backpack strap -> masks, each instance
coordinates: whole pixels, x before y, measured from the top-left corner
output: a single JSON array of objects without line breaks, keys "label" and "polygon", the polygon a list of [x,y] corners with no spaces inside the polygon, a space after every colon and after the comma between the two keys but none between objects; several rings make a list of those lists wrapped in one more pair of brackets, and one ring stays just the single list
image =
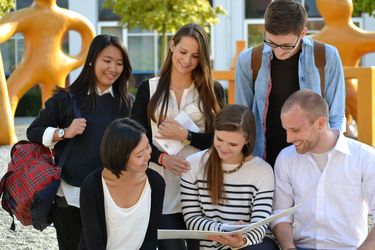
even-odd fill
[{"label": "backpack strap", "polygon": [[251,57],[251,63],[252,77],[253,85],[255,85],[255,81],[257,77],[260,67],[261,67],[262,57],[263,44],[262,44],[255,47],[253,47]]},{"label": "backpack strap", "polygon": [[72,108],[74,116],[74,118],[82,118],[82,115],[78,107],[77,102],[75,95],[71,92],[69,92],[69,94],[71,98],[72,104]]},{"label": "backpack strap", "polygon": [[[70,140],[67,144],[56,166],[63,167],[64,164],[69,154],[72,147],[74,140],[75,142],[75,137],[71,139]],[[71,98],[73,114],[74,114],[74,118],[82,118],[82,115],[78,107],[75,95],[71,92],[69,92],[69,94]]]},{"label": "backpack strap", "polygon": [[314,40],[314,55],[315,65],[319,70],[320,77],[321,93],[322,97],[325,98],[325,92],[324,94],[325,89],[324,76],[324,69],[326,61],[325,48],[325,47],[324,43]]}]

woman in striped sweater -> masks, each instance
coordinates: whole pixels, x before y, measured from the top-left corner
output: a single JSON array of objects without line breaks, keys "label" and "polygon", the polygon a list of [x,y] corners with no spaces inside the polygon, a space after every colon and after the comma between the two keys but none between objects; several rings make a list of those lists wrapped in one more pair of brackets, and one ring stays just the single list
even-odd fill
[{"label": "woman in striped sweater", "polygon": [[[219,112],[215,120],[215,132],[213,146],[209,149],[194,154],[187,158],[192,169],[181,177],[181,198],[183,215],[187,228],[193,230],[222,231],[231,224],[246,223],[254,223],[271,215],[274,186],[274,175],[271,166],[263,160],[252,155],[255,139],[255,125],[253,113],[247,108],[241,105],[228,105]],[[277,245],[270,239],[265,237],[267,224],[246,233],[227,236],[211,236],[205,240],[200,241],[200,249],[278,249]]]}]

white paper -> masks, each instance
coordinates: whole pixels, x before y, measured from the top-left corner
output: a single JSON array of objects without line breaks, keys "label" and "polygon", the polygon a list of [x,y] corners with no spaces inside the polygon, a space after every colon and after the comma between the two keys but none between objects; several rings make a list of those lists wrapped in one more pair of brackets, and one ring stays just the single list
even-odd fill
[{"label": "white paper", "polygon": [[291,208],[287,209],[282,212],[268,217],[264,219],[252,224],[248,224],[248,225],[240,229],[234,231],[228,232],[213,231],[195,230],[164,230],[158,229],[158,240],[167,239],[205,239],[211,235],[232,235],[241,233],[242,234],[250,231],[254,229],[263,225],[290,214],[294,213],[295,211],[302,203],[300,203]]},{"label": "white paper", "polygon": [[184,128],[193,132],[199,132],[200,129],[199,128],[194,122],[188,115],[185,111],[182,111],[178,113],[174,119]]},{"label": "white paper", "polygon": [[[179,140],[153,138],[153,141],[157,144],[162,148],[169,154],[171,155],[175,155],[182,150],[182,149],[185,145]],[[178,113],[174,119],[184,128],[193,132],[199,132],[200,129],[188,115],[185,111],[182,111]]]}]

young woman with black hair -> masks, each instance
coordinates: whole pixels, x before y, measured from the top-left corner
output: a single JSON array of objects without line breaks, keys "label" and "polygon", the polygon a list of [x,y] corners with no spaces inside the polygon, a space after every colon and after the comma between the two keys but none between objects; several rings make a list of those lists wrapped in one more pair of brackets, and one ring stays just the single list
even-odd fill
[{"label": "young woman with black hair", "polygon": [[165,184],[163,179],[159,174],[148,167],[151,153],[151,147],[146,136],[144,128],[135,121],[128,118],[114,120],[105,132],[100,147],[100,153],[104,168],[96,170],[87,177],[82,184],[80,197],[81,213],[83,228],[80,249],[100,249],[155,250],[157,246],[157,229],[161,216]]},{"label": "young woman with black hair", "polygon": [[[48,147],[54,147],[56,163],[61,156],[68,142],[74,138],[69,154],[62,169],[61,182],[57,195],[52,213],[52,220],[57,233],[58,244],[60,249],[77,249],[81,233],[81,222],[79,206],[79,196],[81,183],[88,174],[102,166],[99,151],[100,142],[105,129],[115,118],[131,116],[132,99],[127,91],[132,70],[127,52],[117,37],[106,35],[98,35],[93,40],[90,46],[87,57],[80,75],[67,89],[59,91],[45,103],[45,108],[41,110],[39,114],[27,130],[27,136],[30,141],[41,143]],[[72,98],[69,94],[73,94],[82,117],[78,118],[74,117],[72,107]]]}]

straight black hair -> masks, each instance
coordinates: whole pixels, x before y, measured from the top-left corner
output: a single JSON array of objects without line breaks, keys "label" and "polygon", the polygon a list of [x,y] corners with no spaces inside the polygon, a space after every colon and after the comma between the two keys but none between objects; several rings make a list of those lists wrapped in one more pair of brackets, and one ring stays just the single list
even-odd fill
[{"label": "straight black hair", "polygon": [[[117,80],[112,85],[115,97],[118,101],[119,104],[118,111],[131,110],[132,100],[128,93],[129,85],[132,79],[132,69],[127,51],[119,39],[113,35],[102,34],[95,37],[91,43],[83,68],[77,79],[68,87],[69,91],[70,91],[77,95],[85,95],[88,93],[96,93],[95,63],[101,51],[105,48],[111,45],[117,47],[121,51],[123,60],[123,70]],[[95,94],[90,95],[94,109],[96,106],[98,96]]]},{"label": "straight black hair", "polygon": [[121,171],[126,171],[126,167],[131,153],[141,140],[142,134],[146,133],[145,129],[141,125],[135,121],[129,118],[120,118],[113,121],[107,128],[104,133],[100,146],[100,154],[104,167],[111,171],[115,175],[119,178],[121,174]]}]

